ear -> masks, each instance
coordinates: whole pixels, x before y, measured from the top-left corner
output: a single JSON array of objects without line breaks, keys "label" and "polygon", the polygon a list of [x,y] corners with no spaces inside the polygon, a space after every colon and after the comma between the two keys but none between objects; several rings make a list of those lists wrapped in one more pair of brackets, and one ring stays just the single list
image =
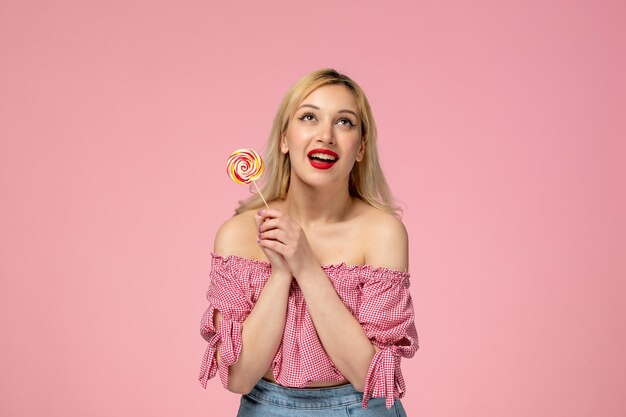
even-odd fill
[{"label": "ear", "polygon": [[365,154],[365,137],[362,137],[361,143],[358,151],[356,157],[356,161],[359,162],[362,160]]},{"label": "ear", "polygon": [[283,154],[287,154],[288,152],[288,147],[286,137],[287,136],[283,133],[280,140],[280,147],[281,151]]}]

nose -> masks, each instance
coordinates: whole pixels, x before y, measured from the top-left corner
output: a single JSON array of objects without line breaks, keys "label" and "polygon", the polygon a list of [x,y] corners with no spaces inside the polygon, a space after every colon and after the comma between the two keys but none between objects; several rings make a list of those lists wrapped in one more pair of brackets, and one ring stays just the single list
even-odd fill
[{"label": "nose", "polygon": [[320,126],[321,131],[319,133],[319,137],[318,141],[322,142],[323,143],[331,145],[335,143],[335,140],[333,130],[333,124],[331,123],[325,123]]}]

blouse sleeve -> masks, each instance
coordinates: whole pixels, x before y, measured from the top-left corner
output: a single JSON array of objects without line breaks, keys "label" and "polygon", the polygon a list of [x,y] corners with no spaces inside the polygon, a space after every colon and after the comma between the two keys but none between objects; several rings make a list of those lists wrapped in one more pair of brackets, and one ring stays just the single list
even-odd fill
[{"label": "blouse sleeve", "polygon": [[386,397],[386,407],[390,409],[394,402],[394,397],[403,398],[405,391],[405,383],[401,372],[400,363],[401,357],[411,358],[418,349],[418,338],[414,322],[414,312],[409,289],[409,273],[380,268],[362,282],[362,300],[358,315],[358,319],[371,342],[381,350],[376,353],[369,367],[365,382],[362,407],[366,409],[370,397]]},{"label": "blouse sleeve", "polygon": [[[205,389],[209,378],[213,378],[218,371],[223,387],[228,388],[228,367],[238,361],[242,346],[242,324],[250,312],[252,307],[243,280],[229,265],[229,259],[213,255],[210,273],[210,284],[206,294],[209,304],[201,320],[200,332],[202,336],[208,343],[200,368],[199,380]],[[215,329],[213,319],[216,310],[220,311],[223,317],[220,323],[219,330]],[[220,353],[220,363],[218,368],[216,352]]]}]

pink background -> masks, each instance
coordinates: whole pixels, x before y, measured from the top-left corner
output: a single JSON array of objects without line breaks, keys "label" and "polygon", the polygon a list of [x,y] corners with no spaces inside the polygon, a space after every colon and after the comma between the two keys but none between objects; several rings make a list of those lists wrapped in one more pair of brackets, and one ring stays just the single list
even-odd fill
[{"label": "pink background", "polygon": [[263,147],[276,106],[289,85],[310,70],[330,66],[353,76],[369,94],[378,124],[382,162],[395,194],[405,205],[404,221],[411,237],[411,272],[421,350],[403,365],[408,391],[404,404],[410,416],[521,416],[626,416],[626,220],[626,127],[625,2],[617,1],[358,2],[354,1],[276,2],[0,0],[0,335],[0,416],[233,416],[239,400],[213,379],[205,391],[195,379],[205,346],[199,332],[214,232],[248,191],[225,177],[224,157],[236,147]]}]

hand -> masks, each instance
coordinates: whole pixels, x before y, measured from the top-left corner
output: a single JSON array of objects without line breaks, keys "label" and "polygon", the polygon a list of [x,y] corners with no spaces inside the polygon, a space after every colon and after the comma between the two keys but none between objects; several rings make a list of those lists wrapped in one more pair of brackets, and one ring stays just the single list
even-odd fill
[{"label": "hand", "polygon": [[258,214],[255,214],[255,220],[257,227],[259,238],[258,242],[261,248],[268,259],[272,267],[272,272],[281,272],[287,275],[292,276],[291,271],[284,257],[275,251],[260,244],[261,234],[261,227],[264,222],[269,219],[265,218]]},{"label": "hand", "polygon": [[269,250],[280,256],[285,260],[291,273],[296,279],[300,276],[301,272],[308,268],[319,267],[319,264],[300,225],[295,222],[287,215],[276,209],[264,209],[257,212],[255,218],[259,217],[259,245],[265,250]]}]

